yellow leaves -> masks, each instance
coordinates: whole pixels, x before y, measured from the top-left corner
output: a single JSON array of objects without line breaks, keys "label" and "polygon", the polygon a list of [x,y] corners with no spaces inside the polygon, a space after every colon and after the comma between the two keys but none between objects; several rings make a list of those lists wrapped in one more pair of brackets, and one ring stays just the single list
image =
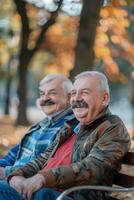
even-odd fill
[{"label": "yellow leaves", "polygon": [[20,16],[17,14],[15,14],[12,18],[12,23],[13,29],[20,32],[21,25],[20,22]]},{"label": "yellow leaves", "polygon": [[39,8],[37,8],[31,4],[26,4],[27,13],[28,17],[33,18],[33,16],[36,16],[38,9]]},{"label": "yellow leaves", "polygon": [[56,63],[52,62],[54,63],[49,63],[49,64],[45,66],[44,71],[45,74],[55,73],[59,73],[60,71],[60,65],[59,67]]},{"label": "yellow leaves", "polygon": [[115,44],[121,43],[120,42],[120,37],[119,37],[115,35],[114,35],[112,36],[111,37],[111,41]]},{"label": "yellow leaves", "polygon": [[119,73],[119,69],[117,63],[116,65],[116,61],[115,63],[114,61],[110,56],[108,57],[104,60],[104,62],[107,67],[108,72],[111,74],[118,74]]},{"label": "yellow leaves", "polygon": [[17,12],[15,15],[14,13],[13,19],[15,23],[16,21],[16,24],[19,19],[20,21],[20,16]]},{"label": "yellow leaves", "polygon": [[13,4],[11,0],[3,0],[3,3],[2,1],[2,0],[1,0],[0,4],[1,4],[0,8],[1,14],[11,12],[11,7],[13,7]]},{"label": "yellow leaves", "polygon": [[106,27],[107,25],[107,29],[109,29],[113,27],[113,26],[123,30],[124,29],[129,26],[129,22],[127,18],[128,14],[127,11],[122,8],[116,8],[112,7],[108,8],[104,7],[104,9],[103,7],[100,14],[102,18],[100,21],[101,26],[105,26]]},{"label": "yellow leaves", "polygon": [[127,84],[128,83],[128,79],[124,74],[120,72],[117,78],[118,81],[124,84]]},{"label": "yellow leaves", "polygon": [[57,20],[57,23],[50,27],[48,31],[47,32],[47,39],[46,41],[47,45],[47,49],[49,49],[55,56],[55,58],[51,59],[52,60],[47,63],[49,64],[45,64],[45,72],[48,73],[55,72],[62,73],[68,75],[68,72],[73,68],[74,60],[74,48],[76,44],[76,39],[77,37],[76,32],[78,24],[78,18],[72,18],[62,14],[62,15],[59,16]]},{"label": "yellow leaves", "polygon": [[[130,24],[128,20],[128,14],[126,10],[122,8],[127,5],[127,4],[126,0],[112,0],[112,5],[110,6],[104,7],[101,12],[101,15],[102,19],[100,23],[102,27],[100,31],[104,31],[107,34],[108,31],[111,31],[110,41],[114,44],[118,46],[120,49],[119,55],[121,56],[130,63],[133,68],[134,68],[134,46],[127,37],[127,33],[126,28],[128,28]],[[104,53],[107,48],[104,41],[102,40],[101,39],[103,49],[102,52],[104,52],[100,55],[99,50],[100,49],[95,47],[95,49],[99,49],[98,50],[97,52],[96,50],[97,58],[103,59],[105,71],[109,77],[112,81],[118,81],[122,83],[127,83],[128,81],[126,76],[120,72],[118,66],[115,62],[112,57],[112,55],[116,56],[117,55],[118,57],[118,52],[114,51],[109,52],[109,57],[106,58],[103,54]],[[130,15],[129,18],[133,23],[134,21],[134,15]],[[134,69],[131,74],[133,81],[134,79]],[[130,4],[134,6],[134,0],[128,2]]]},{"label": "yellow leaves", "polygon": [[[100,25],[97,29],[97,33],[94,47],[95,53],[96,61],[101,60],[103,61],[105,71],[109,77],[112,81],[118,81],[123,83],[127,83],[127,79],[125,75],[124,75],[120,72],[119,67],[114,58],[119,57],[119,56],[131,64],[131,65],[134,69],[134,46],[132,42],[131,43],[130,38],[128,35],[127,29],[130,25],[129,20],[134,21],[134,15],[128,16],[128,15],[127,11],[122,7],[126,6],[126,1],[122,0],[117,0],[119,1],[114,0],[116,1],[112,1],[112,5],[105,7],[104,6],[101,10],[100,16],[101,15]],[[132,77],[134,77],[133,73],[132,72]]]},{"label": "yellow leaves", "polygon": [[127,11],[122,8],[113,8],[109,11],[111,11],[111,14],[117,18],[121,18],[129,16],[128,15]]},{"label": "yellow leaves", "polygon": [[119,0],[112,0],[112,4],[115,8],[116,7],[119,5]]},{"label": "yellow leaves", "polygon": [[101,8],[100,15],[103,19],[109,17],[109,13],[108,9],[104,8],[102,10]]},{"label": "yellow leaves", "polygon": [[108,5],[105,7],[109,7],[112,6],[113,7],[126,6],[127,4],[126,0],[111,0],[109,4],[108,2]]},{"label": "yellow leaves", "polygon": [[64,54],[62,56],[61,54],[61,59],[58,58],[60,57],[58,57],[51,61],[47,64],[46,64],[44,68],[44,72],[45,74],[54,73],[63,73],[63,74],[68,76],[70,74],[68,74],[72,67],[73,67],[72,58],[71,59],[70,55]]},{"label": "yellow leaves", "polygon": [[70,74],[68,74],[71,69],[73,68],[74,60],[74,52],[71,53],[67,52],[60,52],[57,54],[57,58],[55,58],[52,60],[47,63],[49,64],[45,64],[45,69],[44,67],[45,73],[45,74],[52,73],[62,73],[68,76]]},{"label": "yellow leaves", "polygon": [[132,21],[130,22],[134,22],[134,14],[131,14],[129,17],[129,19]]},{"label": "yellow leaves", "polygon": [[128,16],[128,15],[127,11],[125,9],[121,9],[119,10],[120,12],[120,17],[123,17],[121,16],[126,17]]},{"label": "yellow leaves", "polygon": [[2,65],[6,65],[8,61],[10,56],[8,50],[8,49],[5,42],[1,40],[0,41],[0,64]]},{"label": "yellow leaves", "polygon": [[118,19],[118,21],[117,21],[119,24],[120,28],[122,28],[123,29],[128,27],[129,25],[129,21],[126,19]]},{"label": "yellow leaves", "polygon": [[134,69],[131,74],[132,79],[134,80]]},{"label": "yellow leaves", "polygon": [[109,41],[108,35],[106,33],[102,33],[104,32],[100,29],[97,30],[97,34],[96,41],[97,45],[103,44],[104,45],[108,43]]},{"label": "yellow leaves", "polygon": [[77,19],[75,20],[70,18],[70,17],[61,16],[58,18],[58,22],[49,28],[48,33],[47,31],[47,36],[50,43],[55,46],[55,41],[59,44],[57,45],[56,43],[56,47],[58,50],[61,46],[65,49],[72,48],[74,48],[74,47],[76,43],[76,31],[75,33],[77,26],[76,28],[77,23]]},{"label": "yellow leaves", "polygon": [[107,58],[110,54],[110,52],[109,48],[105,47],[101,48],[101,50],[98,46],[98,48],[95,48],[95,50],[96,58],[103,59]]},{"label": "yellow leaves", "polygon": [[55,42],[56,41],[60,42],[60,39],[62,39],[63,31],[63,29],[62,29],[60,24],[56,24],[56,25],[51,26],[48,31],[47,34],[47,35],[49,38],[50,42]]},{"label": "yellow leaves", "polygon": [[109,47],[108,49],[107,45],[109,41],[109,39],[107,35],[106,36],[106,32],[105,34],[102,29],[99,27],[97,30],[97,36],[95,42],[94,48],[96,57],[98,59],[102,59],[102,60],[108,57],[110,54]]},{"label": "yellow leaves", "polygon": [[126,76],[122,73],[120,72],[118,66],[114,60],[113,61],[110,57],[104,61],[105,65],[104,67],[105,71],[105,72],[109,78],[112,82],[119,82],[125,84],[129,81],[128,80]]},{"label": "yellow leaves", "polygon": [[33,49],[36,43],[36,38],[38,38],[39,32],[40,31],[34,30],[35,31],[31,32],[29,39],[28,47],[29,49]]},{"label": "yellow leaves", "polygon": [[79,26],[79,21],[78,17],[73,17],[75,18],[68,17],[68,18],[64,20],[64,24],[63,24],[65,29],[68,29],[70,31],[74,31],[76,28],[77,27]]},{"label": "yellow leaves", "polygon": [[119,4],[122,6],[126,6],[127,4],[126,0],[119,0]]}]

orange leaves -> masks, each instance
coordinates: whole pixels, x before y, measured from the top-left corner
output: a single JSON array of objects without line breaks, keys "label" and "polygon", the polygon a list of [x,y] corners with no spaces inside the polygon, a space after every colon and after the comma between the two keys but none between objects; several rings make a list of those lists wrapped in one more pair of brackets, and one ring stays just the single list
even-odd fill
[{"label": "orange leaves", "polygon": [[134,69],[131,74],[132,79],[134,80]]},{"label": "orange leaves", "polygon": [[119,0],[112,0],[112,4],[115,8],[116,7],[119,5]]},{"label": "orange leaves", "polygon": [[[107,3],[106,7],[111,6],[113,7],[126,6],[127,4],[126,0],[110,0],[110,3],[108,0],[108,5]],[[132,0],[132,1],[133,1],[134,0]]]},{"label": "orange leaves", "polygon": [[113,60],[113,59],[110,58],[112,57],[108,57],[108,58],[104,60],[105,66],[106,66],[105,69],[108,75],[117,75],[119,73],[119,69],[117,65]]},{"label": "orange leaves", "polygon": [[120,42],[120,37],[116,36],[117,35],[112,35],[111,38],[112,43],[117,44],[121,43]]},{"label": "orange leaves", "polygon": [[100,16],[101,14],[102,19],[100,20],[100,24],[104,26],[108,26],[108,28],[110,28],[114,26],[115,27],[117,27],[123,29],[129,26],[129,22],[127,18],[128,14],[124,9],[111,7],[110,8],[106,8],[104,7],[101,11]]},{"label": "orange leaves", "polygon": [[48,49],[56,56],[46,65],[45,66],[46,70],[45,71],[46,73],[57,72],[59,72],[68,75],[69,72],[72,68],[74,64],[74,48],[76,44],[76,31],[78,24],[78,18],[72,18],[62,14],[58,17],[57,22],[57,23],[50,27],[50,28],[47,33],[47,49]]},{"label": "orange leaves", "polygon": [[102,10],[101,8],[100,14],[103,19],[109,17],[109,13],[108,9],[104,8]]},{"label": "orange leaves", "polygon": [[127,4],[126,0],[112,0],[112,6],[116,7],[121,6],[126,6]]},{"label": "orange leaves", "polygon": [[131,42],[127,29],[129,27],[129,16],[131,20],[132,21],[134,21],[134,17],[132,15],[128,16],[128,14],[124,7],[125,5],[126,7],[126,1],[122,0],[113,0],[111,5],[102,8],[100,14],[101,16],[100,25],[97,29],[97,33],[96,38],[94,49],[95,51],[96,61],[102,60],[104,64],[104,67],[105,71],[109,77],[113,80],[115,79],[123,83],[127,83],[127,78],[120,72],[119,67],[116,62],[114,58],[117,57],[121,57],[131,64],[132,67],[134,67],[134,46]]}]

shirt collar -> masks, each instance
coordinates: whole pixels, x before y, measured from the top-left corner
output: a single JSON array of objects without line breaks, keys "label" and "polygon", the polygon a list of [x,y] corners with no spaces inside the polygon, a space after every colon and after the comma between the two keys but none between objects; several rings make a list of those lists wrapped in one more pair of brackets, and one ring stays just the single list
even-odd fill
[{"label": "shirt collar", "polygon": [[80,129],[80,123],[74,128],[73,132],[77,135],[79,133]]},{"label": "shirt collar", "polygon": [[63,110],[57,112],[50,116],[48,116],[43,120],[40,122],[40,126],[41,126],[45,125],[43,124],[47,122],[46,121],[50,120],[52,122],[50,123],[55,123],[66,116],[67,115],[68,115],[72,114],[72,110],[70,106],[69,107]]},{"label": "shirt collar", "polygon": [[[109,111],[108,105],[107,107],[103,109],[101,113],[89,124],[92,124],[93,123],[100,118],[105,114],[110,114],[110,109]],[[81,127],[80,123],[73,129],[75,130],[73,130],[75,134],[78,134],[80,131]],[[85,126],[86,128],[87,125],[83,125],[83,128]]]}]

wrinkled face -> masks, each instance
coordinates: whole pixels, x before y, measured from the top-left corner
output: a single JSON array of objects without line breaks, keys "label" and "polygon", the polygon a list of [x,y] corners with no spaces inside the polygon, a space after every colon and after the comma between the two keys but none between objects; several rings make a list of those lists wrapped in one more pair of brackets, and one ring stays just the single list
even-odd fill
[{"label": "wrinkled face", "polygon": [[105,107],[107,106],[109,98],[109,94],[105,91],[100,90],[99,87],[100,82],[99,81],[97,77],[93,77],[87,76],[89,77],[82,77],[78,79],[74,82],[74,87],[71,93],[71,100],[70,100],[73,111],[76,117],[80,122],[82,124],[90,124]]},{"label": "wrinkled face", "polygon": [[62,85],[62,81],[60,80],[53,80],[49,82],[44,84],[40,89],[40,97],[38,101],[38,102],[42,109],[45,114],[49,116],[68,107],[69,103],[69,94],[67,94],[64,90]]}]

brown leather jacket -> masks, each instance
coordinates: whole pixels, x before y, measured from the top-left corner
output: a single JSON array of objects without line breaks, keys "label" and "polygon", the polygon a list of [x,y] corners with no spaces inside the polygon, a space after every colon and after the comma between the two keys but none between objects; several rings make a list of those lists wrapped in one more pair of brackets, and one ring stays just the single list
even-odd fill
[{"label": "brown leather jacket", "polygon": [[[72,158],[72,162],[70,166],[61,166],[50,170],[46,172],[41,168],[46,164],[48,159],[53,156],[59,146],[63,144],[68,138],[72,133],[71,126],[68,122],[63,129],[59,131],[56,139],[42,155],[35,160],[18,170],[14,172],[11,176],[17,175],[21,175],[25,177],[30,177],[36,173],[40,173],[44,175],[46,180],[46,184],[45,187],[63,188],[63,189],[67,188],[71,186],[92,184],[101,185],[111,185],[112,181],[116,174],[120,169],[120,161],[128,151],[130,147],[130,138],[126,128],[121,120],[118,116],[111,114],[108,108],[107,108],[90,124],[84,127],[77,135],[73,148]],[[85,191],[80,192],[76,192],[77,198],[75,199],[84,200],[107,199],[107,193],[103,192],[89,192]]]}]

